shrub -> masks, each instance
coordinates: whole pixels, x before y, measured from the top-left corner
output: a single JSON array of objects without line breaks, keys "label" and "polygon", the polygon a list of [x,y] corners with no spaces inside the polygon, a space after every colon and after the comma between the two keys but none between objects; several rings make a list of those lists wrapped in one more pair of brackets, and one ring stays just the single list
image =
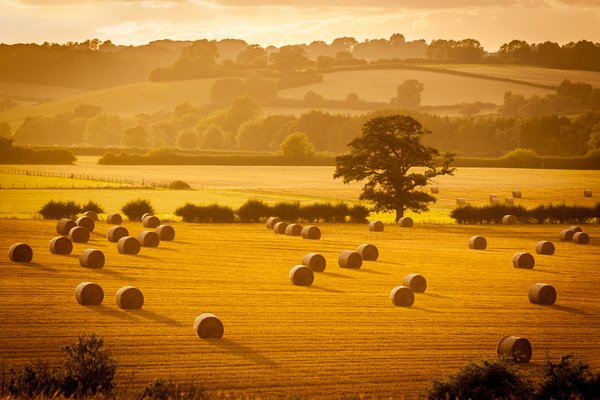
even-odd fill
[{"label": "shrub", "polygon": [[590,208],[579,206],[568,206],[564,204],[556,205],[541,205],[529,210],[521,206],[494,205],[479,207],[467,205],[459,207],[451,211],[451,217],[455,219],[457,223],[464,224],[488,224],[493,223],[497,224],[501,223],[503,216],[509,214],[516,215],[522,222],[529,223],[535,223],[542,224],[546,222],[553,223],[584,223],[592,221],[593,219],[600,220],[600,202],[595,206]]},{"label": "shrub", "polygon": [[292,221],[297,221],[300,217],[300,202],[279,202],[273,206],[272,212],[274,216],[277,216],[283,220]]},{"label": "shrub", "polygon": [[190,185],[187,183],[183,181],[179,180],[175,180],[169,184],[169,189],[174,190],[188,190],[192,189]]},{"label": "shrub", "polygon": [[92,211],[98,214],[104,213],[105,210],[97,203],[89,199],[88,203],[81,206],[81,210],[84,211]]},{"label": "shrub", "polygon": [[199,206],[188,203],[182,207],[175,209],[175,215],[182,217],[184,222],[209,223],[227,223],[234,222],[235,218],[235,213],[233,209],[227,206],[221,206],[217,204],[214,204],[206,206]]},{"label": "shrub", "polygon": [[65,202],[52,200],[47,203],[39,210],[39,214],[41,214],[44,219],[52,219],[69,218],[74,219],[78,214],[82,212],[82,207],[72,201],[67,201]]},{"label": "shrub", "polygon": [[146,386],[143,391],[141,397],[143,399],[165,400],[172,399],[176,398],[176,388],[174,384],[169,380],[161,378],[156,378]]},{"label": "shrub", "polygon": [[130,201],[123,206],[121,210],[128,218],[131,221],[135,221],[140,220],[143,214],[148,213],[153,213],[154,209],[148,200],[142,199],[138,199]]},{"label": "shrub", "polygon": [[366,223],[369,215],[372,211],[367,207],[359,204],[355,204],[352,208],[349,208],[348,213],[350,218],[350,222],[357,223]]},{"label": "shrub", "polygon": [[190,203],[186,203],[185,205],[176,209],[174,213],[177,216],[181,217],[184,222],[195,222],[194,220],[196,213],[196,206]]},{"label": "shrub", "polygon": [[590,371],[587,363],[583,361],[577,361],[573,359],[572,355],[568,354],[562,356],[558,362],[554,363],[550,360],[546,361],[544,367],[544,375],[537,393],[537,398],[542,399],[597,399],[600,395],[600,375],[595,375]]},{"label": "shrub", "polygon": [[10,369],[7,381],[7,386],[8,392],[15,396],[32,398],[44,395],[50,395],[55,393],[60,390],[61,384],[59,378],[59,373],[51,368],[47,362],[41,360],[37,360],[31,363],[15,369]]},{"label": "shrub", "polygon": [[270,206],[260,200],[254,200],[250,199],[239,208],[236,212],[242,222],[260,222],[264,218],[268,218],[272,212]]}]

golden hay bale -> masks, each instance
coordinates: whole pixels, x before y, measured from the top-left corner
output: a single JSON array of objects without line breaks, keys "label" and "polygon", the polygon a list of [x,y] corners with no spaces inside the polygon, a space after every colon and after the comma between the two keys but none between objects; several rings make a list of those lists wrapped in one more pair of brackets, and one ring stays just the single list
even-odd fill
[{"label": "golden hay bale", "polygon": [[415,297],[413,291],[410,287],[404,286],[398,286],[393,288],[390,294],[390,298],[392,302],[395,306],[409,307],[413,305]]},{"label": "golden hay bale", "polygon": [[96,212],[92,211],[85,211],[82,215],[91,219],[95,222],[98,221],[98,216]]},{"label": "golden hay bale", "polygon": [[33,255],[33,251],[31,247],[27,244],[23,243],[14,243],[9,249],[9,257],[11,261],[16,262],[31,262]]},{"label": "golden hay bale", "polygon": [[122,223],[122,217],[120,214],[116,213],[112,213],[107,215],[107,219],[106,220],[108,224],[117,225],[121,225]]},{"label": "golden hay bale", "polygon": [[306,226],[302,229],[301,236],[303,239],[318,240],[320,239],[321,235],[321,231],[319,227],[310,225]]},{"label": "golden hay bale", "polygon": [[317,253],[307,253],[302,259],[301,264],[309,267],[312,271],[317,272],[323,272],[326,267],[326,259],[321,254]]},{"label": "golden hay bale", "polygon": [[115,226],[108,229],[106,236],[109,242],[117,243],[121,238],[128,236],[129,234],[128,230],[124,227],[120,226]]},{"label": "golden hay bale", "polygon": [[561,241],[572,241],[574,234],[574,232],[568,229],[567,229],[560,231],[560,236],[559,236]]},{"label": "golden hay bale", "polygon": [[105,263],[105,257],[102,251],[95,249],[86,249],[81,253],[79,257],[79,261],[81,266],[87,268],[93,268],[97,269],[103,267]]},{"label": "golden hay bale", "polygon": [[170,225],[159,225],[156,229],[156,233],[158,234],[160,241],[173,241],[175,237],[175,229]]},{"label": "golden hay bale", "polygon": [[512,358],[514,362],[521,363],[527,363],[531,359],[532,353],[532,348],[530,342],[526,339],[521,337],[513,336],[505,336],[497,343],[497,352],[498,356],[507,355]]},{"label": "golden hay bale", "polygon": [[224,332],[224,328],[223,324],[220,319],[213,314],[209,313],[203,313],[196,318],[194,322],[194,330],[199,338],[206,339],[215,339],[222,338]]},{"label": "golden hay bale", "polygon": [[402,227],[413,227],[414,223],[411,217],[403,217],[399,219],[398,224]]},{"label": "golden hay bale", "polygon": [[79,304],[84,305],[100,305],[104,298],[104,292],[101,286],[97,284],[90,282],[83,282],[77,286],[76,291],[76,299]]},{"label": "golden hay bale", "polygon": [[422,275],[418,274],[408,274],[403,278],[402,285],[410,288],[413,292],[418,293],[425,293],[427,286],[427,281]]},{"label": "golden hay bale", "polygon": [[145,213],[141,216],[140,221],[143,221],[146,217],[150,216],[154,216],[154,213]]},{"label": "golden hay bale", "polygon": [[465,205],[466,203],[466,199],[464,198],[457,198],[456,203],[457,205],[462,206],[460,205]]},{"label": "golden hay bale", "polygon": [[118,306],[122,309],[141,309],[144,303],[144,297],[141,291],[133,286],[124,286],[119,289],[116,294],[116,302]]},{"label": "golden hay bale", "polygon": [[157,217],[153,215],[147,215],[142,221],[143,226],[147,228],[151,228],[153,229],[158,227],[161,223],[160,219]]},{"label": "golden hay bale", "polygon": [[505,200],[505,204],[510,205],[514,205],[514,198],[512,197],[506,197]]},{"label": "golden hay bale", "polygon": [[71,254],[73,247],[72,241],[68,238],[64,236],[59,236],[52,239],[49,243],[49,249],[52,254],[65,255]]},{"label": "golden hay bale", "polygon": [[121,254],[136,255],[140,252],[141,248],[140,242],[136,238],[128,236],[120,238],[117,244],[117,248],[119,253]]},{"label": "golden hay bale", "polygon": [[358,269],[362,266],[362,257],[358,252],[350,250],[345,250],[341,252],[338,258],[338,265],[343,268],[347,268]]},{"label": "golden hay bale", "polygon": [[307,266],[303,265],[296,265],[290,270],[289,277],[290,280],[293,285],[302,286],[309,286],[313,283],[314,279],[314,274],[312,269]]},{"label": "golden hay bale", "polygon": [[587,189],[589,190],[584,190],[584,197],[592,197],[592,190],[591,190]]},{"label": "golden hay bale", "polygon": [[496,205],[500,204],[500,200],[497,198],[491,198],[490,201],[490,205]]},{"label": "golden hay bale", "polygon": [[61,218],[61,219],[57,221],[56,229],[58,234],[64,235],[68,235],[71,229],[77,226],[76,222],[71,219],[67,218]]},{"label": "golden hay bale", "polygon": [[573,243],[578,244],[589,244],[590,238],[588,234],[584,232],[576,232],[573,236]]},{"label": "golden hay bale", "polygon": [[539,241],[536,245],[536,253],[542,255],[553,255],[555,252],[555,247],[553,243],[549,241],[547,241],[541,240],[543,241]]},{"label": "golden hay bale", "polygon": [[485,250],[487,246],[487,241],[485,237],[481,236],[473,236],[469,238],[468,243],[468,247],[471,249],[481,250]]},{"label": "golden hay bale", "polygon": [[490,202],[495,199],[498,199],[498,195],[496,194],[490,194],[489,197]]},{"label": "golden hay bale", "polygon": [[378,249],[375,245],[369,244],[362,244],[357,247],[356,252],[358,252],[364,261],[376,261],[378,258],[379,254]]},{"label": "golden hay bale", "polygon": [[517,221],[517,220],[516,216],[512,215],[508,214],[510,215],[504,215],[502,219],[502,224],[507,225],[514,225]]},{"label": "golden hay bale", "polygon": [[278,222],[274,224],[273,229],[274,233],[277,234],[285,234],[286,229],[288,224],[284,222]]},{"label": "golden hay bale", "polygon": [[513,255],[512,262],[514,268],[531,269],[535,266],[535,261],[534,256],[527,252],[518,252]]},{"label": "golden hay bale", "polygon": [[439,194],[439,187],[435,186],[432,186],[431,189],[430,188],[432,194]]},{"label": "golden hay bale", "polygon": [[547,305],[551,305],[555,303],[557,295],[556,291],[554,287],[550,285],[542,283],[535,283],[530,289],[528,294],[529,300],[532,304]]},{"label": "golden hay bale", "polygon": [[579,226],[571,226],[567,229],[573,232],[574,234],[579,232],[583,232],[583,229]]},{"label": "golden hay bale", "polygon": [[285,230],[285,234],[289,236],[300,236],[303,228],[300,224],[294,223],[288,225],[287,226]]},{"label": "golden hay bale", "polygon": [[369,227],[369,231],[379,232],[383,232],[384,230],[384,226],[383,222],[379,221],[380,220],[377,220],[369,222],[368,229]]},{"label": "golden hay bale", "polygon": [[95,228],[95,224],[94,222],[90,217],[82,216],[76,220],[77,225],[83,227],[89,231],[90,233],[93,232],[94,228]]},{"label": "golden hay bale", "polygon": [[512,197],[515,198],[522,198],[522,192],[519,190],[513,190],[512,193]]},{"label": "golden hay bale", "polygon": [[159,243],[160,243],[160,239],[157,233],[153,231],[143,231],[138,234],[137,239],[142,247],[158,247]]},{"label": "golden hay bale", "polygon": [[76,226],[69,231],[69,237],[73,243],[86,243],[89,241],[90,237],[90,232],[85,228],[80,226]]},{"label": "golden hay bale", "polygon": [[282,222],[280,218],[276,217],[269,217],[266,221],[266,228],[270,230],[272,230],[276,223],[281,222]]}]

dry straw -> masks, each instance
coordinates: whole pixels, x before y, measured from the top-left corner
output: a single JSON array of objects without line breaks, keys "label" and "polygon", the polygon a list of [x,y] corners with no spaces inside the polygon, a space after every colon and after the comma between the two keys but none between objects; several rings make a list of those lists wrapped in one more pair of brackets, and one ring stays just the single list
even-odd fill
[{"label": "dry straw", "polygon": [[422,275],[418,274],[408,274],[403,278],[402,285],[410,288],[413,292],[418,293],[424,293],[427,288],[427,281]]},{"label": "dry straw", "polygon": [[536,243],[536,253],[542,255],[553,255],[555,252],[555,247],[553,243],[549,241],[545,241],[543,240]]},{"label": "dry straw", "polygon": [[82,216],[76,220],[77,225],[86,228],[90,233],[94,231],[95,225],[94,220],[93,222],[92,218],[86,216]]},{"label": "dry straw", "polygon": [[285,234],[286,229],[288,224],[284,222],[278,222],[274,224],[273,229],[274,233],[277,234]]},{"label": "dry straw", "polygon": [[136,238],[127,236],[118,240],[117,247],[119,254],[137,255],[140,251],[141,247],[140,242]]},{"label": "dry straw", "polygon": [[456,203],[457,205],[462,206],[460,205],[465,205],[466,203],[466,199],[464,198],[457,198]]},{"label": "dry straw", "polygon": [[401,227],[405,227],[410,228],[408,227],[413,227],[414,223],[411,217],[403,217],[399,219],[398,223]]},{"label": "dry straw", "polygon": [[513,190],[512,195],[513,198],[522,198],[522,192],[519,190]]},{"label": "dry straw", "polygon": [[584,232],[576,232],[573,236],[573,243],[578,244],[589,244],[590,238],[588,234]]},{"label": "dry straw", "polygon": [[59,236],[52,239],[49,243],[49,249],[52,254],[62,255],[66,255],[71,254],[73,249],[73,245],[72,241],[68,238],[64,236]]},{"label": "dry straw", "polygon": [[86,249],[81,253],[79,257],[79,261],[81,266],[87,268],[93,268],[97,269],[103,267],[105,263],[105,257],[102,251],[95,249]]},{"label": "dry straw", "polygon": [[95,222],[98,221],[98,216],[96,212],[92,211],[85,211],[82,215],[91,219]]},{"label": "dry straw", "polygon": [[584,197],[592,197],[592,190],[586,189],[588,190],[584,190]]},{"label": "dry straw", "polygon": [[142,247],[158,247],[159,243],[160,243],[160,239],[157,233],[153,231],[143,231],[138,234],[137,239]]},{"label": "dry straw", "polygon": [[116,294],[116,302],[118,306],[122,309],[141,309],[144,303],[144,297],[141,291],[133,286],[124,286],[119,289]]},{"label": "dry straw", "polygon": [[287,226],[285,230],[285,234],[289,236],[300,236],[303,228],[300,224],[294,223],[288,225]]},{"label": "dry straw", "polygon": [[321,235],[321,230],[317,226],[309,225],[310,226],[306,226],[302,229],[301,236],[303,239],[318,240],[320,239]]},{"label": "dry straw", "polygon": [[156,233],[158,234],[160,241],[173,241],[175,237],[175,229],[170,225],[159,225],[156,229]]},{"label": "dry straw", "polygon": [[129,234],[128,230],[124,227],[120,226],[115,226],[110,228],[109,228],[106,235],[107,239],[111,242],[116,243],[122,238],[130,235]]},{"label": "dry straw", "polygon": [[56,229],[58,234],[64,235],[68,235],[71,229],[77,226],[76,222],[71,219],[67,218],[61,218],[61,219],[57,221]]},{"label": "dry straw", "polygon": [[410,287],[404,286],[398,286],[393,288],[390,294],[390,298],[392,303],[396,306],[409,307],[413,305],[415,297],[413,291]]},{"label": "dry straw", "polygon": [[316,253],[307,253],[302,259],[301,264],[306,266],[310,268],[314,272],[323,272],[326,267],[326,260],[322,254]]},{"label": "dry straw", "polygon": [[505,336],[497,343],[497,354],[500,356],[506,355],[513,359],[514,362],[521,363],[527,363],[531,359],[532,353],[532,348],[530,342],[526,339],[521,337],[513,336]]},{"label": "dry straw", "polygon": [[515,268],[527,269],[531,269],[535,266],[535,261],[534,256],[527,252],[518,252],[513,255],[512,261],[514,269]]},{"label": "dry straw", "polygon": [[568,229],[566,229],[561,231],[559,237],[561,241],[571,241],[573,240],[574,232]]},{"label": "dry straw", "polygon": [[282,222],[280,218],[276,217],[269,217],[266,221],[266,227],[268,230],[272,230],[277,222]]},{"label": "dry straw", "polygon": [[383,222],[379,221],[380,220],[377,220],[369,222],[368,229],[369,227],[369,231],[379,232],[383,232],[384,230],[384,226]]},{"label": "dry straw", "polygon": [[517,221],[517,220],[516,216],[512,215],[508,214],[510,215],[504,215],[502,219],[502,224],[507,225],[514,225]]},{"label": "dry straw", "polygon": [[471,249],[481,250],[485,250],[487,246],[487,241],[485,237],[481,236],[473,236],[469,238],[468,243],[468,247]]},{"label": "dry straw", "polygon": [[199,338],[206,339],[215,339],[222,338],[224,332],[224,328],[223,324],[220,319],[213,314],[209,313],[203,313],[196,318],[194,322],[194,330]]},{"label": "dry straw", "polygon": [[432,186],[431,189],[431,193],[434,194],[439,194],[439,187],[435,186]]},{"label": "dry straw", "polygon": [[535,283],[530,289],[528,294],[529,300],[532,304],[547,305],[552,305],[555,303],[557,295],[556,291],[554,287],[548,284],[540,283]]},{"label": "dry straw", "polygon": [[312,269],[305,265],[296,265],[291,269],[289,274],[289,278],[292,284],[298,286],[309,286],[313,283],[314,279],[314,274]]},{"label": "dry straw", "polygon": [[108,224],[117,225],[121,225],[123,220],[121,215],[117,213],[112,213],[107,215],[107,219],[106,220]]},{"label": "dry straw", "polygon": [[356,252],[360,254],[360,255],[364,261],[374,261],[378,260],[379,252],[376,246],[372,244],[362,244],[357,247]]},{"label": "dry straw", "polygon": [[79,304],[84,305],[100,305],[104,298],[104,292],[101,286],[97,284],[90,282],[83,282],[77,286],[76,291],[76,299]]},{"label": "dry straw", "polygon": [[345,250],[340,253],[338,260],[338,265],[343,268],[348,268],[357,269],[362,266],[362,257],[358,252],[350,250]]},{"label": "dry straw", "polygon": [[161,223],[160,219],[157,217],[153,215],[147,215],[142,221],[143,226],[146,228],[151,228],[153,229],[158,227]]},{"label": "dry straw", "polygon": [[76,226],[69,231],[69,235],[68,235],[72,242],[77,243],[86,243],[89,241],[90,237],[90,232],[85,228],[80,226]]},{"label": "dry straw", "polygon": [[11,261],[16,262],[31,262],[33,255],[33,251],[31,247],[27,244],[23,243],[14,243],[9,249],[9,257]]}]

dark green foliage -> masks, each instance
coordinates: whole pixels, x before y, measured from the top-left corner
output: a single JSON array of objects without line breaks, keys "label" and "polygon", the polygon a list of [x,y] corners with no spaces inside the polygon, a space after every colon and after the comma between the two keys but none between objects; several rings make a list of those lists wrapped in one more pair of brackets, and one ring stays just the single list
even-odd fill
[{"label": "dark green foliage", "polygon": [[154,213],[154,209],[149,201],[144,199],[138,199],[130,201],[123,206],[121,210],[128,218],[131,221],[139,221],[144,213]]},{"label": "dark green foliage", "polygon": [[183,206],[176,209],[175,211],[175,215],[182,217],[184,222],[206,223],[230,223],[235,221],[235,213],[233,209],[227,206],[221,206],[217,204],[214,204],[206,206],[195,205],[188,203]]},{"label": "dark green foliage", "polygon": [[169,184],[169,189],[174,190],[190,190],[191,188],[191,186],[187,183],[183,181],[179,180],[175,180]]},{"label": "dark green foliage", "polygon": [[250,199],[239,208],[236,212],[242,222],[259,222],[264,219],[269,217],[271,213],[271,207],[262,201]]},{"label": "dark green foliage", "polygon": [[89,199],[88,203],[81,206],[82,211],[92,211],[98,214],[103,213],[104,213],[105,210],[97,203]]},{"label": "dark green foliage", "polygon": [[574,360],[571,354],[567,354],[562,356],[557,363],[547,360],[544,366],[544,376],[537,393],[537,399],[548,399],[563,400],[576,399],[584,400],[600,398],[600,375],[595,375],[590,371],[587,362]]},{"label": "dark green foliage", "polygon": [[467,205],[459,207],[451,211],[450,216],[455,219],[457,223],[464,224],[500,224],[503,216],[509,214],[515,215],[523,223],[535,223],[539,224],[548,223],[587,223],[593,220],[600,220],[600,202],[593,207],[573,206],[568,206],[564,204],[554,205],[541,205],[531,209],[526,209],[521,206],[494,205],[478,207]]},{"label": "dark green foliage", "polygon": [[45,219],[52,219],[69,218],[74,219],[77,215],[83,211],[81,206],[72,201],[67,201],[65,202],[52,200],[47,203],[39,210],[39,214]]}]

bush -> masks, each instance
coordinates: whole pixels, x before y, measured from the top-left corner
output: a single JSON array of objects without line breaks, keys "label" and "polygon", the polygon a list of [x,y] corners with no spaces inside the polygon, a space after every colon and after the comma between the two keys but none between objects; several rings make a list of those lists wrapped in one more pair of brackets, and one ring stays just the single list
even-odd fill
[{"label": "bush", "polygon": [[236,212],[242,222],[259,222],[263,219],[269,217],[272,212],[272,208],[261,200],[253,200],[251,199],[242,205]]},{"label": "bush", "polygon": [[468,205],[462,206],[452,210],[450,216],[455,219],[457,223],[464,224],[489,224],[493,223],[497,224],[501,223],[503,215],[512,214],[519,218],[521,222],[542,224],[546,222],[553,223],[585,223],[590,222],[595,219],[600,221],[600,202],[593,207],[569,206],[564,204],[556,205],[541,205],[529,210],[521,206],[493,205],[480,207],[476,207]]},{"label": "bush", "polygon": [[367,207],[359,204],[357,204],[350,208],[348,212],[350,218],[350,222],[357,223],[365,223],[368,221],[368,217],[372,210]]},{"label": "bush", "polygon": [[145,387],[141,394],[141,399],[166,400],[191,400],[195,399],[202,400],[207,398],[203,391],[192,385],[181,386],[174,383],[171,380],[162,378],[156,378]]},{"label": "bush", "polygon": [[233,209],[229,207],[216,204],[205,206],[199,206],[188,203],[183,206],[175,210],[175,215],[182,217],[184,222],[209,223],[227,223],[234,222],[235,218],[235,213]]},{"label": "bush", "polygon": [[590,371],[587,363],[583,361],[577,361],[573,359],[572,355],[568,354],[562,356],[558,363],[554,363],[550,360],[547,360],[544,366],[544,374],[543,379],[537,392],[537,398],[542,399],[583,399],[596,399],[600,398],[600,375],[595,375]]},{"label": "bush", "polygon": [[169,184],[169,189],[174,190],[188,190],[192,189],[190,185],[187,183],[183,181],[179,180],[175,180]]},{"label": "bush", "polygon": [[123,206],[121,210],[128,218],[131,221],[139,221],[144,213],[154,213],[154,209],[148,200],[142,199],[138,199],[130,201]]},{"label": "bush", "polygon": [[7,381],[7,389],[10,394],[20,397],[26,397],[33,398],[45,395],[50,395],[55,393],[61,389],[61,384],[58,371],[54,370],[45,361],[37,360],[31,363],[15,369],[10,369]]},{"label": "bush", "polygon": [[82,212],[81,206],[72,201],[67,201],[65,202],[52,200],[47,203],[39,210],[39,214],[41,214],[44,219],[52,219],[69,218],[74,219],[78,214]]},{"label": "bush", "polygon": [[84,211],[92,211],[98,214],[104,213],[105,210],[97,203],[89,199],[88,203],[81,206],[81,210]]},{"label": "bush", "polygon": [[300,202],[281,202],[274,205],[273,210],[273,215],[278,217],[284,220],[291,221],[295,221],[300,219]]}]

